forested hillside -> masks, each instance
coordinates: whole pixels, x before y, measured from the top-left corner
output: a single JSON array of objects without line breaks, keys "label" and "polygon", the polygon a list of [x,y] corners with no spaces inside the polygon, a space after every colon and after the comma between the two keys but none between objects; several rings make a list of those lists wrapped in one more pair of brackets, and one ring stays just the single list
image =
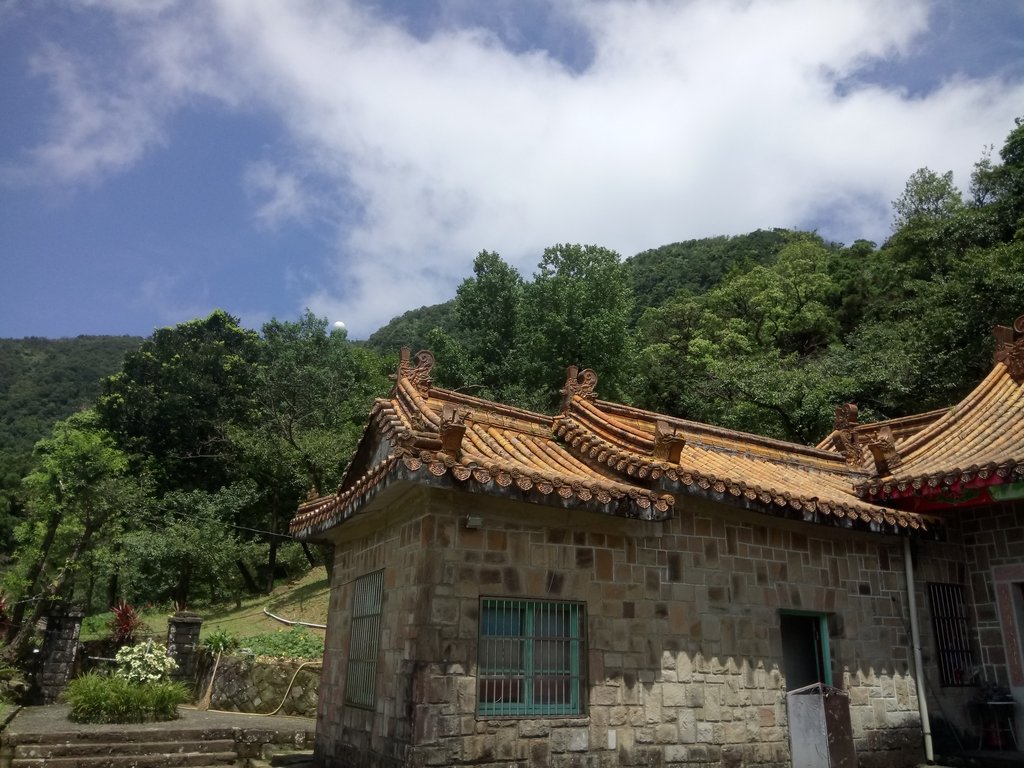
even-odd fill
[{"label": "forested hillside", "polygon": [[46,435],[54,422],[92,404],[99,393],[101,379],[119,370],[126,352],[136,349],[144,342],[141,337],[121,336],[80,336],[75,338],[49,339],[40,338],[0,339],[0,451],[30,450],[36,441]]},{"label": "forested hillside", "polygon": [[[55,422],[93,404],[100,391],[101,379],[119,370],[126,352],[141,345],[143,338],[124,336],[80,336],[76,338],[56,339],[31,338],[19,339],[0,339],[0,541],[10,542],[14,521],[20,516],[19,497],[21,479],[30,469],[32,448],[36,441],[47,435]],[[6,548],[0,546],[0,558]]]},{"label": "forested hillside", "polygon": [[[552,413],[569,363],[597,371],[599,395],[668,414],[811,444],[830,430],[836,404],[856,401],[863,421],[896,416],[953,404],[991,368],[992,328],[1024,314],[1024,128],[1018,123],[997,157],[979,160],[966,193],[955,187],[951,174],[920,169],[894,204],[893,232],[886,243],[831,244],[815,234],[778,229],[667,245],[627,258],[598,245],[556,244],[544,250],[532,275],[525,276],[494,252],[482,251],[451,302],[410,311],[358,344],[309,313],[295,322],[271,321],[257,334],[223,311],[156,332],[126,356],[95,396],[75,403],[92,407],[56,423],[37,445],[13,511],[18,530],[4,547],[18,554],[2,581],[18,626],[30,627],[33,610],[52,599],[74,600],[91,609],[115,600],[196,602],[267,589],[282,563],[314,563],[316,554],[286,541],[287,520],[302,497],[335,488],[375,397],[386,392],[400,344],[432,349],[436,385]],[[12,657],[25,638],[21,634],[5,653]]]}]

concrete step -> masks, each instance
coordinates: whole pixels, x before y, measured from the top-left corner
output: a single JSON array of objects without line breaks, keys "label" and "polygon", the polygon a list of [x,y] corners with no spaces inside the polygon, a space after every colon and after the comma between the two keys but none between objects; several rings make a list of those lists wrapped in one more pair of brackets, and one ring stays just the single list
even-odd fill
[{"label": "concrete step", "polygon": [[11,768],[206,768],[230,766],[237,766],[239,762],[236,752],[212,752],[172,752],[156,754],[134,755],[124,754],[118,755],[68,756],[49,758],[15,758],[10,762]]},{"label": "concrete step", "polygon": [[14,745],[13,758],[52,758],[68,756],[103,756],[184,753],[223,753],[235,751],[235,742],[231,739],[207,740],[198,740],[194,739],[183,741],[169,741],[163,740],[151,742],[128,741],[112,742],[87,741],[20,744]]},{"label": "concrete step", "polygon": [[260,758],[250,758],[246,763],[246,768],[314,768],[315,764],[313,750],[301,750],[291,749],[277,745],[267,745],[263,750]]},{"label": "concrete step", "polygon": [[84,731],[55,730],[26,733],[5,734],[5,741],[14,744],[100,743],[108,744],[119,743],[172,743],[196,741],[235,741],[235,728],[206,728],[199,730],[195,728],[132,729],[111,725]]}]

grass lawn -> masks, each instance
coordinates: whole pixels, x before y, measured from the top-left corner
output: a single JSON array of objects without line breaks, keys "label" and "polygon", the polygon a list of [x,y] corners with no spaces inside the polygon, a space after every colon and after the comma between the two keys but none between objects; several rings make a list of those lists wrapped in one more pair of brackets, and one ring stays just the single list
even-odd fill
[{"label": "grass lawn", "polygon": [[[288,628],[288,626],[265,615],[264,608],[287,620],[326,624],[329,600],[329,587],[324,569],[318,566],[302,577],[277,586],[271,594],[245,598],[236,603],[200,607],[193,610],[204,620],[200,637],[221,629],[240,638]],[[102,638],[108,634],[107,624],[112,614],[106,613],[87,618],[82,631],[83,640]],[[166,611],[153,610],[143,613],[143,620],[156,638],[166,638],[168,616]],[[322,630],[310,629],[314,633]]]},{"label": "grass lawn", "polygon": [[287,620],[326,624],[329,600],[329,587],[324,569],[319,567],[297,580],[278,586],[271,595],[242,600],[240,606],[235,604],[213,607],[197,612],[204,619],[201,636],[222,629],[239,637],[243,637],[283,629],[289,626],[264,615],[264,608]]}]

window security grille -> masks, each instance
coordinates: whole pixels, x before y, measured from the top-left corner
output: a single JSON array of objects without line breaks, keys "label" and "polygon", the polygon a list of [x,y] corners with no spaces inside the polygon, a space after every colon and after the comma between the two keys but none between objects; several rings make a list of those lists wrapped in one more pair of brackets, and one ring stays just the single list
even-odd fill
[{"label": "window security grille", "polygon": [[369,708],[373,708],[379,644],[384,570],[380,570],[361,577],[355,580],[350,629],[350,641],[345,690],[345,700],[347,704]]},{"label": "window security grille", "polygon": [[583,706],[583,662],[585,655],[583,632],[583,607],[577,603],[497,599],[486,598],[481,601],[479,653],[478,713],[489,717],[581,714]]},{"label": "window security grille", "polygon": [[970,671],[973,664],[969,636],[968,618],[963,585],[942,583],[929,583],[928,587],[941,683],[944,686],[970,685]]}]

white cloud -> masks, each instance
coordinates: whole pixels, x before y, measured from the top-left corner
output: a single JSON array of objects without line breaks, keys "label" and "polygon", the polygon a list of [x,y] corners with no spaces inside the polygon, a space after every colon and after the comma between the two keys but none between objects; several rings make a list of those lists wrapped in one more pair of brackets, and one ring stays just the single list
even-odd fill
[{"label": "white cloud", "polygon": [[49,121],[50,140],[32,149],[26,163],[5,166],[1,171],[6,180],[27,183],[74,183],[98,181],[102,176],[128,168],[140,159],[146,151],[163,140],[161,118],[137,92],[109,90],[103,83],[103,77],[92,68],[88,62],[54,45],[46,45],[32,60],[32,70],[47,81],[58,106]]},{"label": "white cloud", "polygon": [[243,179],[244,186],[251,197],[260,199],[255,215],[260,222],[272,228],[289,221],[303,221],[307,216],[311,202],[298,175],[279,168],[269,161],[264,160],[250,164],[246,170]]},{"label": "white cloud", "polygon": [[593,59],[580,71],[539,50],[514,54],[490,31],[459,26],[460,3],[448,4],[445,24],[429,36],[414,37],[397,24],[351,3],[222,1],[162,9],[149,15],[120,10],[128,61],[112,90],[81,76],[64,54],[52,53],[44,66],[65,114],[76,122],[36,151],[40,162],[72,181],[123,169],[163,139],[160,123],[172,109],[204,99],[275,115],[301,153],[296,168],[254,160],[246,176],[247,189],[258,191],[256,217],[269,224],[304,217],[311,199],[304,188],[310,169],[316,169],[318,186],[334,185],[338,234],[334,272],[305,298],[313,309],[345,321],[358,338],[405,309],[450,297],[479,249],[497,250],[529,275],[544,246],[557,242],[595,242],[627,254],[675,240],[822,220],[835,222],[829,238],[882,238],[888,230],[889,205],[911,172],[922,165],[954,169],[962,185],[986,143],[1000,144],[1024,98],[1022,82],[951,80],[929,94],[910,97],[898,86],[858,85],[863,69],[886,58],[911,55],[927,34],[928,6],[925,2],[761,0],[742,2],[582,2],[560,5],[559,18],[589,40]]}]

